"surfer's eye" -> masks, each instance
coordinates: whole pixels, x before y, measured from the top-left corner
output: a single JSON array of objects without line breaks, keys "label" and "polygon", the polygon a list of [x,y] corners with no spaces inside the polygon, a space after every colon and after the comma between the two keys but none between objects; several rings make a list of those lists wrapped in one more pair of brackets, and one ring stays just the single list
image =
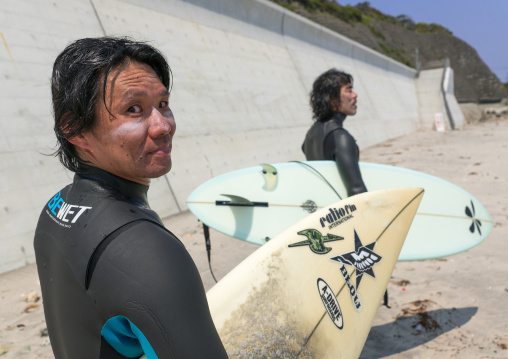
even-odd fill
[{"label": "surfer's eye", "polygon": [[134,105],[130,107],[127,110],[127,112],[133,113],[137,113],[141,112],[141,107],[138,105]]}]

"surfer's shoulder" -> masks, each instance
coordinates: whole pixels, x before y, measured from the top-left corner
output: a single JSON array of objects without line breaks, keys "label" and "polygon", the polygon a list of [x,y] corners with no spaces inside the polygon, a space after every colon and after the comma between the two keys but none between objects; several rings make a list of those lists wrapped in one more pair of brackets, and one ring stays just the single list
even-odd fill
[{"label": "surfer's shoulder", "polygon": [[325,141],[325,145],[329,144],[333,144],[334,147],[346,148],[352,146],[356,146],[356,142],[352,135],[348,131],[342,127],[338,127],[329,132],[326,136]]}]

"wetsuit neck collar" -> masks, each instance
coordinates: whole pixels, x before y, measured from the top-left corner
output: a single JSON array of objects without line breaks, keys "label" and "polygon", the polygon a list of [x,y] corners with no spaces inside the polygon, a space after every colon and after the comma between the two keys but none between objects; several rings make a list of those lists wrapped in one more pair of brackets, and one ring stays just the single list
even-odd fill
[{"label": "wetsuit neck collar", "polygon": [[82,179],[87,179],[96,182],[101,187],[117,197],[123,198],[136,205],[149,208],[147,197],[147,194],[149,187],[138,183],[127,180],[112,174],[99,168],[87,165],[81,165],[80,172],[75,174],[75,181]]},{"label": "wetsuit neck collar", "polygon": [[334,120],[338,122],[342,125],[345,120],[347,116],[345,114],[338,112],[333,112],[332,117],[331,115],[330,120]]}]

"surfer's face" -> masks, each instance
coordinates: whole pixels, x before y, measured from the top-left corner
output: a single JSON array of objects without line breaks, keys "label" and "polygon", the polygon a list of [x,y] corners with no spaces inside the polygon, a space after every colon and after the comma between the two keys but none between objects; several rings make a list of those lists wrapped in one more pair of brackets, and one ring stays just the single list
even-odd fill
[{"label": "surfer's face", "polygon": [[150,184],[150,178],[158,178],[171,170],[171,157],[172,141],[176,128],[175,120],[169,105],[169,93],[152,68],[148,65],[136,62],[130,62],[112,71],[108,76],[106,91],[106,107],[103,101],[98,101],[96,111],[96,122],[92,130],[76,137],[70,142],[78,146],[78,151],[83,159],[88,160],[92,165],[125,179],[146,185]]},{"label": "surfer's face", "polygon": [[340,102],[338,108],[338,112],[351,116],[356,114],[357,106],[357,99],[358,95],[353,90],[353,84],[346,84],[341,87],[340,96]]}]

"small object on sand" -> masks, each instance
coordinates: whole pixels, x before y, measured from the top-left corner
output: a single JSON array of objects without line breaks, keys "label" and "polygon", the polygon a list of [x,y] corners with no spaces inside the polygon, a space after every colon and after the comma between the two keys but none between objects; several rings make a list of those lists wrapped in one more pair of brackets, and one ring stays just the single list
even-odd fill
[{"label": "small object on sand", "polygon": [[37,294],[38,293],[34,291],[27,294],[24,299],[27,302],[36,302],[40,300],[40,296]]},{"label": "small object on sand", "polygon": [[41,337],[45,337],[49,336],[48,330],[47,327],[45,328],[40,329],[40,331]]},{"label": "small object on sand", "polygon": [[419,323],[413,328],[415,329],[413,333],[411,334],[415,335],[419,335],[424,329],[423,325]]},{"label": "small object on sand", "polygon": [[403,287],[408,286],[406,285],[410,284],[410,281],[406,279],[403,279],[399,280],[392,280],[391,283],[394,283],[392,284],[397,285]]},{"label": "small object on sand", "polygon": [[29,313],[33,311],[34,309],[38,308],[39,305],[35,303],[32,303],[28,305],[24,310],[25,313]]},{"label": "small object on sand", "polygon": [[43,346],[48,346],[50,345],[50,341],[49,337],[45,337],[41,342],[40,345]]}]

